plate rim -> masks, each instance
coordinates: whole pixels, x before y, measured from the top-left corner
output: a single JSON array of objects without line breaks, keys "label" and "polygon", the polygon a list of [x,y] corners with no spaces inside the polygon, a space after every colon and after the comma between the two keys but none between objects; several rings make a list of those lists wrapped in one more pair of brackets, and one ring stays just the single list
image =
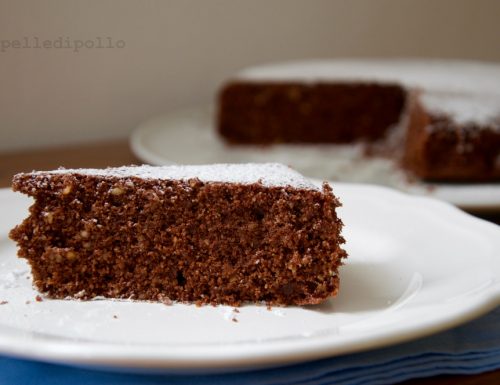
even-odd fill
[{"label": "plate rim", "polygon": [[[198,355],[192,353],[192,348],[186,348],[183,356],[181,347],[169,356],[164,350],[172,350],[171,346],[163,346],[144,345],[149,354],[141,350],[141,357],[122,351],[123,345],[103,342],[92,341],[87,344],[65,338],[61,340],[51,337],[47,340],[31,335],[27,339],[20,336],[5,334],[5,325],[0,325],[0,352],[11,356],[72,365],[108,366],[130,370],[139,369],[158,369],[170,372],[199,370],[204,373],[248,370],[255,367],[287,365],[305,361],[342,355],[382,348],[424,337],[457,326],[482,315],[500,305],[500,276],[496,270],[495,281],[492,286],[473,301],[469,302],[452,312],[440,317],[439,321],[434,320],[422,324],[417,328],[412,326],[400,329],[396,332],[376,333],[343,347],[329,346],[328,341],[318,344],[313,344],[301,350],[283,351],[289,342],[278,343],[264,354],[260,351],[242,354],[241,349],[238,354],[225,351],[224,347],[211,357],[207,357],[205,350],[214,348],[198,349]],[[376,190],[383,194],[390,193],[411,202],[428,207],[434,214],[446,212],[453,217],[471,223],[471,227],[476,227],[488,236],[492,244],[500,249],[500,232],[500,227],[467,214],[450,204],[426,197],[413,196],[387,187],[371,185],[363,185],[333,182],[334,192],[337,187],[359,190]],[[9,188],[0,189],[0,200],[3,204],[15,195]],[[138,344],[130,344],[137,349]]]}]

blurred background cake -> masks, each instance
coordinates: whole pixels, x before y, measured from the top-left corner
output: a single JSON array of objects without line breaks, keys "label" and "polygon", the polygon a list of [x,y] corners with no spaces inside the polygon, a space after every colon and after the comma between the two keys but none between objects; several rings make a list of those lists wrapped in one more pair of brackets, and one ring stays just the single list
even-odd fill
[{"label": "blurred background cake", "polygon": [[500,179],[500,67],[483,63],[451,61],[383,60],[340,60],[287,63],[252,68],[243,71],[221,89],[219,99],[217,121],[218,132],[229,142],[235,144],[328,143],[378,142],[402,162],[405,168],[418,177],[428,180],[453,181],[489,181]]}]

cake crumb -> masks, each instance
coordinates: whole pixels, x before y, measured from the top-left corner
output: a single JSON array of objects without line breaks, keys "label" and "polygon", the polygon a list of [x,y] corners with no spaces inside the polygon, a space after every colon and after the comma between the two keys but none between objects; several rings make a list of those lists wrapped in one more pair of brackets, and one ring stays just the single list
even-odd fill
[{"label": "cake crumb", "polygon": [[43,298],[39,295],[38,294],[35,298],[36,302],[42,302],[43,300]]},{"label": "cake crumb", "polygon": [[113,315],[114,320],[115,319],[118,319],[118,316],[117,315]]},{"label": "cake crumb", "polygon": [[80,299],[84,298],[86,294],[85,290],[82,290],[78,292],[72,296],[76,299]]},{"label": "cake crumb", "polygon": [[31,302],[32,301],[29,300],[25,301],[25,305],[26,303],[27,305],[31,303]]},{"label": "cake crumb", "polygon": [[1,300],[3,301],[0,301],[0,305],[4,305],[9,303],[9,302],[5,300]]},{"label": "cake crumb", "polygon": [[159,294],[158,297],[158,301],[163,304],[167,306],[171,306],[173,303],[173,302],[169,297],[165,295]]},{"label": "cake crumb", "polygon": [[223,316],[225,320],[234,322],[236,323],[240,321],[237,319],[237,315],[239,312],[239,310],[235,308],[226,308],[225,312],[224,312]]}]

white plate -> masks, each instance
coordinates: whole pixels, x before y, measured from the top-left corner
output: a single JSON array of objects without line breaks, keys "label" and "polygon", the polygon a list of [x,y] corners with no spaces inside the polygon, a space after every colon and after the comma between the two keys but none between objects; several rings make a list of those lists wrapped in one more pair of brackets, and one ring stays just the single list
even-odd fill
[{"label": "white plate", "polygon": [[234,146],[227,146],[217,134],[214,125],[214,115],[210,108],[203,109],[180,111],[150,119],[139,126],[130,136],[130,146],[135,155],[144,161],[154,165],[182,164],[231,163],[256,162],[280,162],[291,166],[307,176],[353,183],[368,183],[382,185],[418,195],[429,196],[446,201],[464,209],[473,210],[500,210],[500,183],[482,184],[427,184],[416,182],[409,183],[405,175],[392,160],[379,158],[369,158],[363,157],[361,146],[317,145]]},{"label": "white plate", "polygon": [[264,306],[248,305],[235,312],[232,307],[222,306],[217,307],[176,304],[169,306],[154,303],[102,300],[82,302],[73,300],[51,300],[35,301],[36,292],[32,288],[29,270],[25,262],[17,258],[15,244],[7,238],[8,230],[25,218],[30,200],[7,190],[0,190],[0,299],[9,303],[0,306],[0,353],[49,361],[83,365],[102,365],[119,370],[146,370],[220,372],[284,364],[376,348],[420,337],[457,325],[480,315],[500,304],[500,227],[470,216],[447,204],[434,200],[409,196],[386,188],[334,183],[334,191],[344,203],[339,212],[344,221],[349,259],[341,269],[341,291],[338,297],[318,306],[292,307],[276,307],[269,310]]}]

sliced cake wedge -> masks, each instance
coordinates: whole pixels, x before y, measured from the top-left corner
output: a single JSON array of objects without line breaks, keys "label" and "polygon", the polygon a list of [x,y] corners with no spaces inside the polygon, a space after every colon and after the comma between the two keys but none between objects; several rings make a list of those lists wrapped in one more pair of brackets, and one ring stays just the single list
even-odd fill
[{"label": "sliced cake wedge", "polygon": [[292,169],[280,164],[221,164],[200,166],[137,166],[102,169],[62,169],[19,174],[14,177],[13,188],[34,198],[29,217],[9,233],[19,246],[19,255],[31,264],[35,287],[53,298],[75,297],[88,300],[97,296],[159,301],[166,299],[185,302],[237,305],[244,302],[263,302],[286,305],[317,304],[336,294],[339,286],[338,269],[346,255],[341,234],[342,223],[335,211],[340,204],[328,184],[318,187]]}]

